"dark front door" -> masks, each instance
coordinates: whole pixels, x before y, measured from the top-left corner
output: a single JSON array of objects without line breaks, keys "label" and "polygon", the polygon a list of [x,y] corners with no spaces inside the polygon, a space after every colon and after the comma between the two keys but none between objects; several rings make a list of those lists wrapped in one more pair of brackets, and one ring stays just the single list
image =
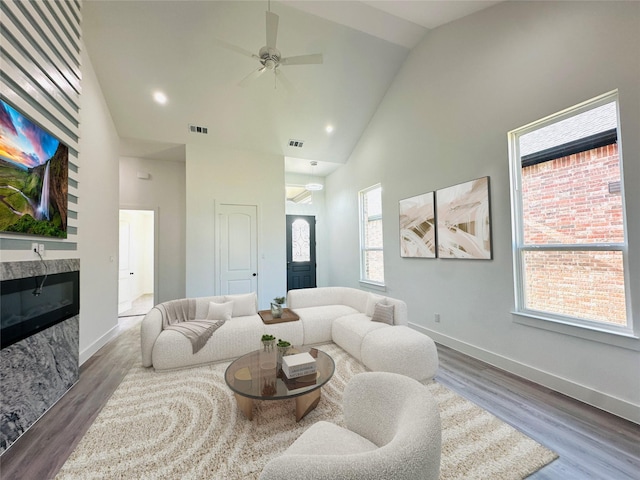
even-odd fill
[{"label": "dark front door", "polygon": [[316,287],[316,263],[315,220],[315,216],[287,215],[286,220],[287,258],[287,290],[303,288],[311,288]]}]

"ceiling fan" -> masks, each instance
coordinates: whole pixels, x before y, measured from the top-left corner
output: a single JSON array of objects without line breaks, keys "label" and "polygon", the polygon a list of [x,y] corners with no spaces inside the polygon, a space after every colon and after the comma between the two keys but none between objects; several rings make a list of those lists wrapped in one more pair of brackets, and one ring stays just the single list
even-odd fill
[{"label": "ceiling fan", "polygon": [[266,14],[266,45],[261,48],[257,55],[246,50],[241,47],[228,43],[218,39],[217,42],[223,47],[244,55],[258,60],[260,64],[259,68],[253,71],[247,76],[239,82],[239,86],[246,86],[254,80],[261,76],[267,70],[274,72],[274,80],[279,79],[285,87],[291,89],[292,86],[280,70],[280,66],[314,64],[323,64],[323,54],[311,54],[288,57],[282,57],[280,52],[276,47],[279,17],[270,11],[270,0]]}]

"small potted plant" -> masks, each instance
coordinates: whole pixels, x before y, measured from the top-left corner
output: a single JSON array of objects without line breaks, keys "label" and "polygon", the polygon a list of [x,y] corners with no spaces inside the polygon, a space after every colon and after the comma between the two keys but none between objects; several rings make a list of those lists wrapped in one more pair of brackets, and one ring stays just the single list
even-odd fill
[{"label": "small potted plant", "polygon": [[280,339],[278,339],[278,341],[276,345],[278,350],[278,357],[277,362],[279,367],[281,366],[282,362],[282,358],[288,351],[291,347],[291,343],[288,341]]},{"label": "small potted plant", "polygon": [[263,351],[268,352],[273,351],[276,344],[276,340],[275,336],[269,334],[266,334],[262,335],[261,339],[263,346]]},{"label": "small potted plant", "polygon": [[281,318],[283,312],[283,308],[282,306],[285,302],[285,297],[275,297],[273,301],[272,303],[271,301],[271,311],[273,318]]}]

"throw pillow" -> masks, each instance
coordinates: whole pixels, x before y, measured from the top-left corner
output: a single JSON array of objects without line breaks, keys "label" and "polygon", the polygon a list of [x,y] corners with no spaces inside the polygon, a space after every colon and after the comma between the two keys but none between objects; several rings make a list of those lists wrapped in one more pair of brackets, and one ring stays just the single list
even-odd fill
[{"label": "throw pillow", "polygon": [[386,299],[382,296],[374,294],[369,292],[365,312],[366,316],[373,317],[374,311],[376,304],[380,303],[384,304]]},{"label": "throw pillow", "polygon": [[232,317],[248,316],[257,314],[257,310],[256,306],[257,302],[257,296],[255,292],[247,294],[229,295],[225,295],[225,302],[233,301],[233,308]]},{"label": "throw pillow", "polygon": [[209,307],[208,313],[206,319],[209,320],[219,320],[230,321],[232,316],[233,306],[233,302],[218,303],[210,302]]},{"label": "throw pillow", "polygon": [[390,325],[394,324],[394,305],[385,305],[381,303],[376,304],[374,309],[374,313],[372,317],[372,321],[386,323]]}]

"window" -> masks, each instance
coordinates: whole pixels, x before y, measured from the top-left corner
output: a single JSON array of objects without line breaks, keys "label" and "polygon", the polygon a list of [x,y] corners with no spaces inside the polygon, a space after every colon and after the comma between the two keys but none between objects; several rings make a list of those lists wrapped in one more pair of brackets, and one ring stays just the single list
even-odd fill
[{"label": "window", "polygon": [[309,222],[303,219],[296,219],[291,226],[291,234],[292,238],[291,245],[292,252],[291,253],[291,258],[293,262],[311,262],[310,233],[310,227]]},{"label": "window", "polygon": [[382,190],[379,184],[359,192],[360,208],[360,243],[361,257],[360,261],[361,277],[361,281],[384,285],[383,233],[382,216]]},{"label": "window", "polygon": [[625,272],[627,253],[622,176],[622,153],[619,149],[619,128],[617,91],[602,96],[509,133],[513,207],[514,265],[516,312],[538,318],[611,333],[632,334],[630,307]]}]

